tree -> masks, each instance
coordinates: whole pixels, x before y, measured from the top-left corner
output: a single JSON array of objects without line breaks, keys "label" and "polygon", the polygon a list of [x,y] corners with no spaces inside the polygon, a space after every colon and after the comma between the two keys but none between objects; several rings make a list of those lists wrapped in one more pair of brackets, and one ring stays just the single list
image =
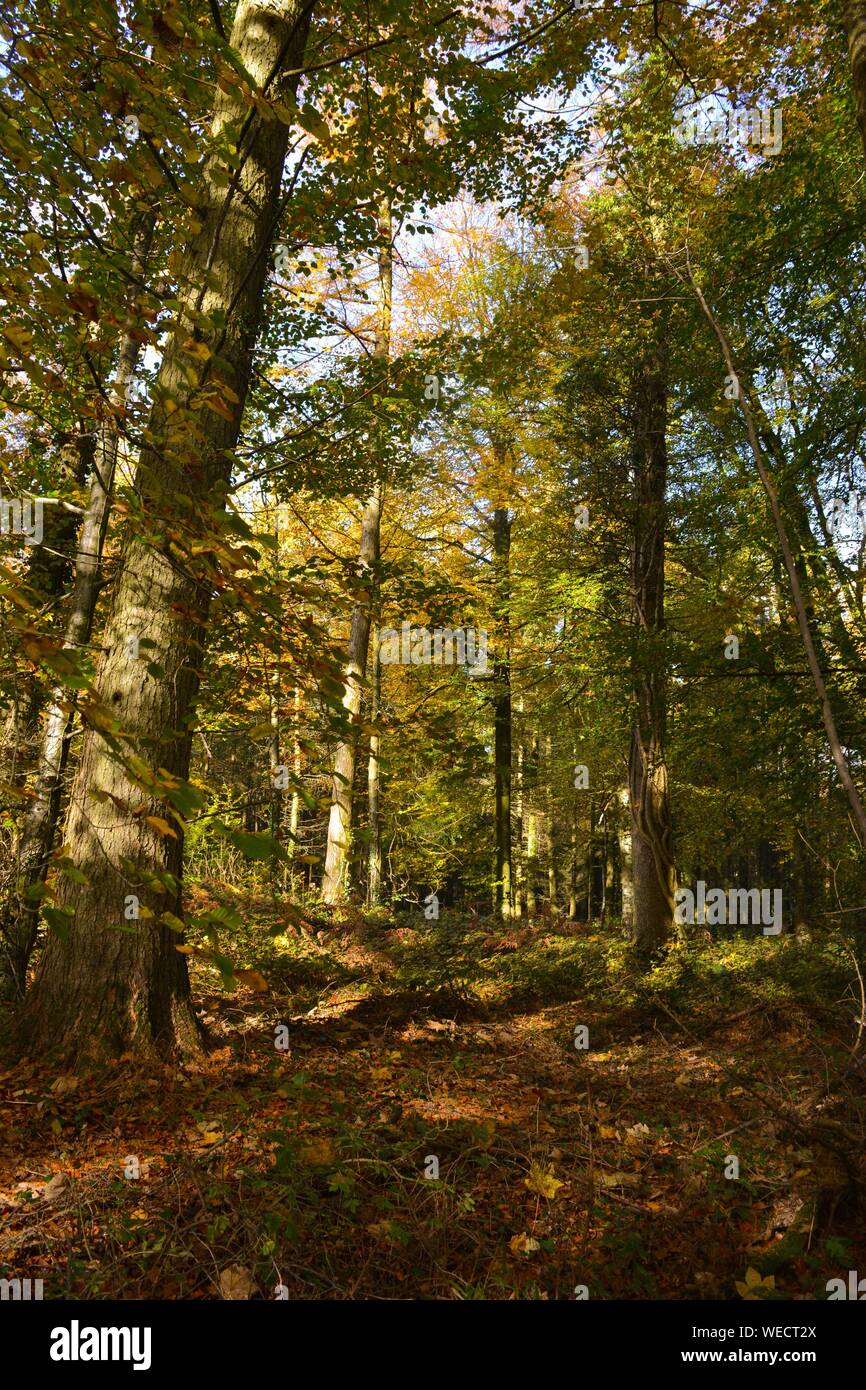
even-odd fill
[{"label": "tree", "polygon": [[[178,933],[184,816],[194,809],[187,782],[191,726],[214,571],[195,567],[193,542],[212,553],[225,507],[232,449],[237,439],[259,325],[268,254],[280,214],[280,187],[288,140],[288,125],[271,103],[296,92],[312,13],[310,3],[262,5],[240,0],[230,39],[246,77],[226,80],[216,99],[211,135],[219,148],[206,167],[199,223],[180,274],[184,290],[176,328],[161,365],[147,438],[139,466],[139,486],[152,517],[181,519],[188,548],[131,528],[126,540],[96,680],[96,698],[82,705],[86,736],[70,800],[66,844],[75,872],[64,880],[55,911],[69,930],[48,942],[19,1023],[23,1047],[60,1053],[166,1053],[199,1048],[199,1033]],[[250,108],[244,92],[253,90],[264,109]],[[235,142],[238,158],[223,162]]]}]

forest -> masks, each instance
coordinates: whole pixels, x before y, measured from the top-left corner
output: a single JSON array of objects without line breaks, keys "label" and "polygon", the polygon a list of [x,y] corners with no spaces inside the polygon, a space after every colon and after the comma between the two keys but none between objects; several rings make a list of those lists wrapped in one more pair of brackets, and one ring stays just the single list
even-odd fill
[{"label": "forest", "polygon": [[378,0],[7,0],[0,25],[0,1294],[13,1300],[627,1301],[748,1304],[866,1299],[866,819],[866,0]]}]

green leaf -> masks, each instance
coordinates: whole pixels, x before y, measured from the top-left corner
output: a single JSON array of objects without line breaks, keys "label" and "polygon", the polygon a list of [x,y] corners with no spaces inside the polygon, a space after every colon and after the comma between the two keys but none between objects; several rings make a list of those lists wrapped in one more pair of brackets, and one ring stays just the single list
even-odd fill
[{"label": "green leaf", "polygon": [[60,939],[64,941],[68,940],[71,926],[74,915],[74,909],[63,907],[46,907],[42,908],[42,914],[50,930]]},{"label": "green leaf", "polygon": [[285,849],[272,835],[265,833],[244,832],[233,830],[225,826],[221,826],[222,832],[225,838],[247,858],[254,860],[264,860],[274,857],[286,862],[288,857]]}]

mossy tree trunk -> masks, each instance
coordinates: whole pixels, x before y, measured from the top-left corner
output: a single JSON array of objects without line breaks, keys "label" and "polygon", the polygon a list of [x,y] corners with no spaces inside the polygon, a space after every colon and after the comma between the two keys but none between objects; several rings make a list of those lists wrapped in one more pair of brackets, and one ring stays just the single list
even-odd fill
[{"label": "mossy tree trunk", "polygon": [[[66,1059],[133,1053],[144,1058],[198,1050],[201,1044],[180,937],[160,917],[166,909],[179,917],[183,843],[180,823],[169,824],[171,792],[187,774],[210,595],[222,580],[212,546],[224,542],[223,520],[231,468],[229,452],[237,441],[260,322],[268,256],[280,214],[280,191],[289,126],[250,109],[232,87],[217,93],[212,134],[239,147],[239,166],[229,173],[213,154],[203,176],[198,228],[190,238],[180,274],[178,323],[162,362],[136,484],[144,505],[141,523],[131,527],[125,541],[95,684],[98,700],[81,704],[86,737],[71,794],[65,841],[75,865],[75,877],[60,880],[57,905],[73,913],[67,939],[50,937],[20,1019],[21,1046]],[[312,6],[293,0],[240,0],[230,42],[261,92],[271,99],[296,90],[298,77],[282,81],[280,73],[301,68]],[[126,920],[137,898],[139,918]],[[158,874],[166,891],[155,891]]]}]

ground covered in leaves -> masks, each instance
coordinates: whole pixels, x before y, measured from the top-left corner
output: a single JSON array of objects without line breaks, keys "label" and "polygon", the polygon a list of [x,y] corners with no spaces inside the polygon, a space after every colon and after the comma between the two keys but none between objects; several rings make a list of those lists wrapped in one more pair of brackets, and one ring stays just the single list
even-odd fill
[{"label": "ground covered in leaves", "polygon": [[865,943],[839,937],[734,939],[678,945],[650,975],[636,976],[615,924],[601,930],[548,917],[517,929],[445,913],[437,923],[347,911],[327,922],[319,911],[280,934],[272,902],[233,899],[214,885],[196,890],[197,909],[233,906],[246,924],[233,949],[239,983],[230,991],[206,962],[194,958],[194,979],[212,1046],[203,1062],[148,1073],[125,1058],[97,1075],[59,1075],[45,1059],[4,1063],[0,1084],[0,1276],[43,1278],[45,1298],[169,1298],[724,1299],[827,1298],[826,1281],[866,1267],[861,1194],[866,1171],[866,1044],[858,967]]}]

